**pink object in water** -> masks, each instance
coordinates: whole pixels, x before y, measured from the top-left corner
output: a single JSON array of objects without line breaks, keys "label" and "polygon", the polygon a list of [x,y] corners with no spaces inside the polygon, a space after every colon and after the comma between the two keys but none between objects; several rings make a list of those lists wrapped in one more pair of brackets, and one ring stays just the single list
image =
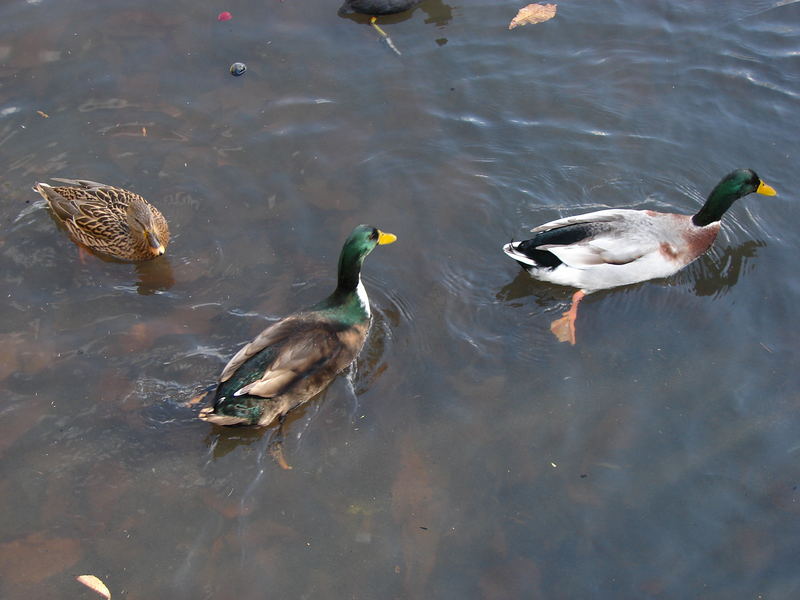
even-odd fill
[{"label": "pink object in water", "polygon": [[232,15],[231,13],[227,11],[223,11],[217,16],[218,21],[225,21],[230,20],[232,19]]}]

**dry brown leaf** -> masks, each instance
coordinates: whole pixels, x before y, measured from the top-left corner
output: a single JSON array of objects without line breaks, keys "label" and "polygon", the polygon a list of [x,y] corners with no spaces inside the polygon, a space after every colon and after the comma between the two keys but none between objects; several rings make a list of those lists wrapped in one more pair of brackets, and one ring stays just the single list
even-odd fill
[{"label": "dry brown leaf", "polygon": [[293,468],[286,460],[283,453],[282,444],[273,444],[270,448],[270,453],[278,465],[284,470],[292,470]]},{"label": "dry brown leaf", "polygon": [[82,575],[76,577],[76,580],[99,594],[108,600],[111,600],[111,593],[102,581],[94,575]]},{"label": "dry brown leaf", "polygon": [[547,21],[553,18],[556,14],[557,8],[557,4],[530,4],[520,9],[518,13],[510,23],[508,28],[509,30],[522,25],[539,23]]}]

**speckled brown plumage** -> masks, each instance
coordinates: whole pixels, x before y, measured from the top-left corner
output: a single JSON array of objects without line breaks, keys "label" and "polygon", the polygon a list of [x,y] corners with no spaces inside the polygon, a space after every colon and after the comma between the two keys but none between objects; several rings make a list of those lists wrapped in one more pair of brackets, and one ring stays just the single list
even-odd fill
[{"label": "speckled brown plumage", "polygon": [[139,195],[124,189],[114,187],[92,181],[55,178],[54,180],[69,185],[54,187],[44,183],[36,183],[33,188],[47,201],[56,220],[65,226],[73,241],[93,251],[126,261],[142,261],[152,259],[163,254],[169,241],[169,229],[166,220],[160,212]]}]

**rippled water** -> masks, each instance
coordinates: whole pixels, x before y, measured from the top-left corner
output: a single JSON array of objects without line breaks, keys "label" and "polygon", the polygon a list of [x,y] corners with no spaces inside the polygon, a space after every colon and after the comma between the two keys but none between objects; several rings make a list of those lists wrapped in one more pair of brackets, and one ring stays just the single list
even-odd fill
[{"label": "rippled water", "polygon": [[[339,18],[337,1],[243,0],[223,4],[118,0],[102,3],[29,0],[0,5],[0,155],[2,159],[0,361],[0,594],[4,598],[90,598],[71,577],[89,572],[103,578],[116,598],[794,598],[800,593],[800,452],[796,317],[800,290],[795,182],[800,117],[800,3],[789,1],[688,2],[564,1],[552,22],[506,30],[519,5],[476,0],[456,4],[427,0],[412,13],[380,19],[401,54],[395,54],[361,18]],[[398,244],[377,249],[365,262],[364,279],[373,304],[374,326],[357,364],[288,420],[285,455],[293,470],[281,470],[267,450],[275,430],[217,429],[197,420],[191,399],[212,383],[229,356],[266,324],[329,293],[341,242],[362,221],[398,234]],[[566,308],[572,290],[535,282],[499,251],[502,244],[555,217],[614,206],[692,213],[721,176],[736,167],[752,167],[780,193],[776,198],[750,196],[732,207],[713,251],[673,278],[593,294],[582,302],[575,348],[554,341],[548,324]],[[30,185],[53,176],[87,178],[131,188],[161,207],[174,236],[165,258],[138,266],[79,257],[76,248],[56,226]],[[227,73],[233,61],[248,63],[243,78]],[[232,21],[216,22],[220,10],[232,11]]]}]

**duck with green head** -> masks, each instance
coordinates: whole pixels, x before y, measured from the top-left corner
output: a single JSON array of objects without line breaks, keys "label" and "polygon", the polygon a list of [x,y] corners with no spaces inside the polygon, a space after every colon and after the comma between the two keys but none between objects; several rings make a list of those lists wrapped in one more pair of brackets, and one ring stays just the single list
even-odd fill
[{"label": "duck with green head", "polygon": [[694,216],[645,210],[615,209],[603,210],[555,220],[534,228],[535,235],[532,239],[506,244],[503,251],[516,261],[536,279],[562,285],[579,288],[573,296],[570,309],[550,327],[560,341],[575,343],[575,324],[578,304],[587,293],[672,275],[705,253],[715,241],[721,226],[720,219],[736,200],[751,193],[774,196],[776,191],[764,182],[751,169],[739,169],[728,174],[717,184],[702,207]]},{"label": "duck with green head", "polygon": [[367,225],[358,225],[345,241],[339,258],[337,287],[330,296],[313,306],[287,316],[264,330],[252,341],[240,349],[222,370],[212,406],[202,409],[200,419],[219,425],[243,424],[265,426],[311,398],[322,390],[357,357],[365,341],[371,320],[370,305],[360,274],[364,259],[376,246],[393,243],[397,237]]}]

